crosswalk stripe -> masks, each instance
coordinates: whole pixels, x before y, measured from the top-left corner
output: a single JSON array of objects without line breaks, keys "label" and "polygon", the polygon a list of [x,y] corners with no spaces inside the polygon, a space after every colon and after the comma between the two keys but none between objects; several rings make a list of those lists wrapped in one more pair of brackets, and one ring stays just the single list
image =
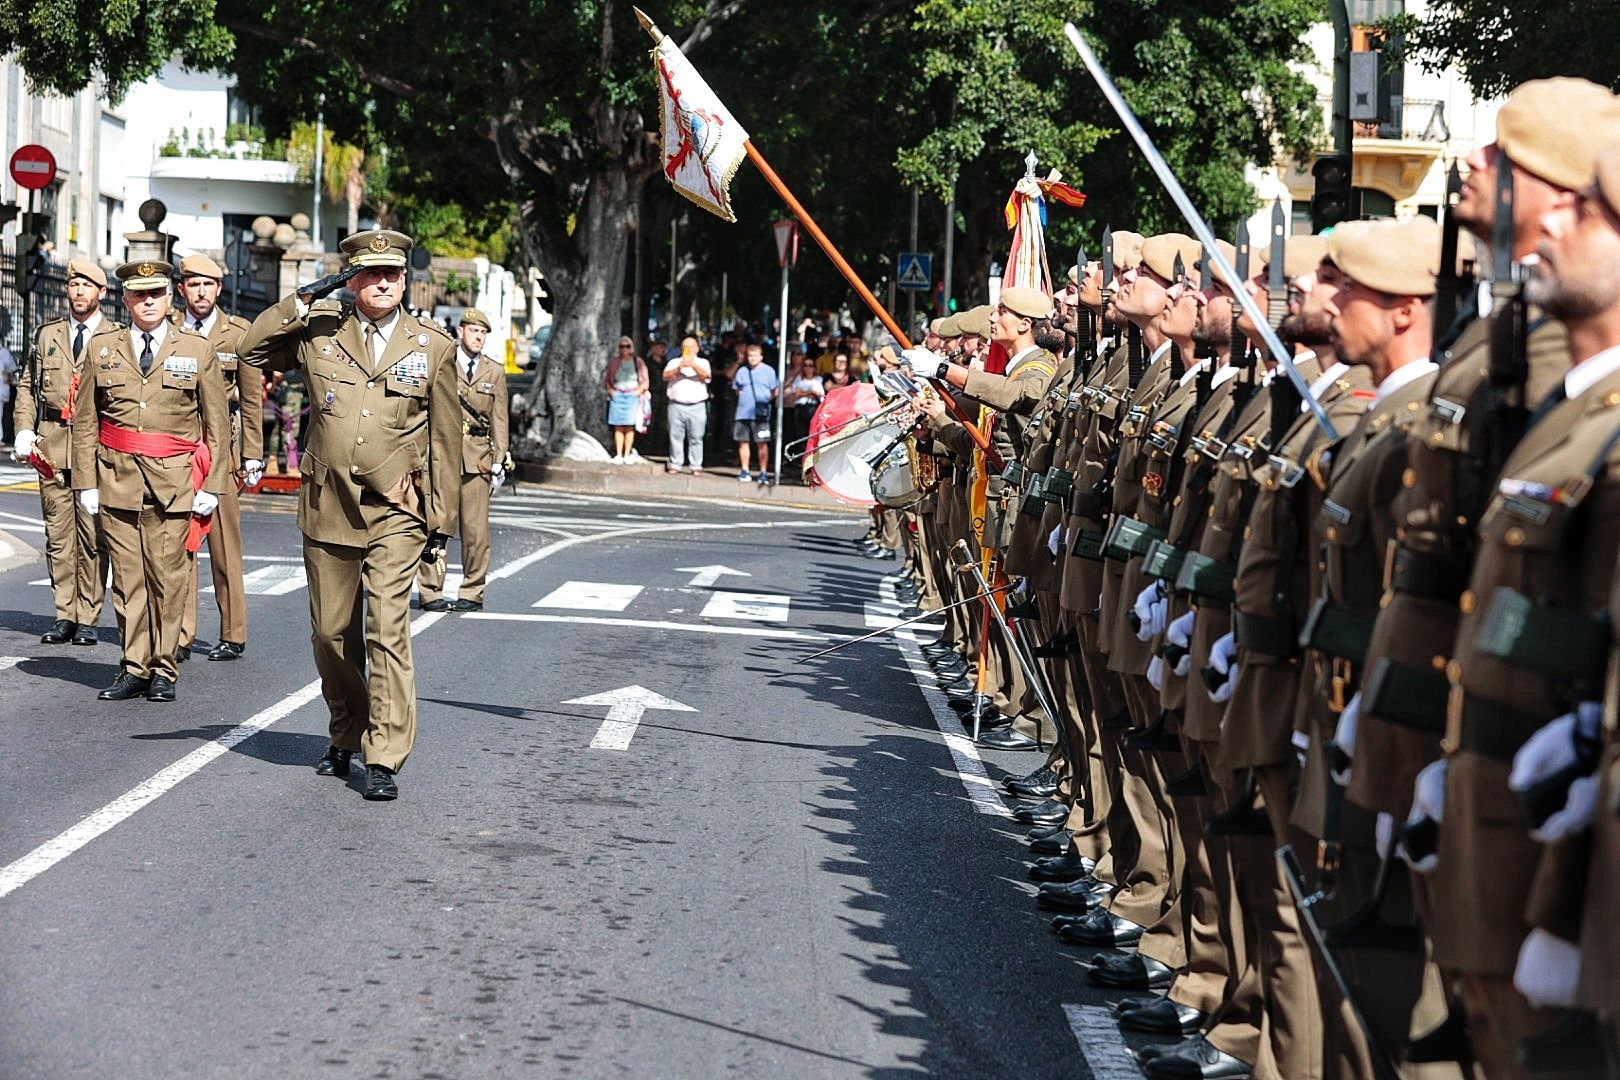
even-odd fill
[{"label": "crosswalk stripe", "polygon": [[701,618],[731,619],[766,622],[788,622],[791,598],[779,595],[724,591],[715,591],[700,614]]},{"label": "crosswalk stripe", "polygon": [[644,586],[574,580],[570,579],[530,606],[582,611],[623,612],[643,590]]}]

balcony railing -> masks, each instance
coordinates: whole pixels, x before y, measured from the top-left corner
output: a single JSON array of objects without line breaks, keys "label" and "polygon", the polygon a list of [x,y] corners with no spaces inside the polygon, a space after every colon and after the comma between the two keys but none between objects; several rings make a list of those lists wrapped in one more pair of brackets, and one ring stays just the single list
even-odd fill
[{"label": "balcony railing", "polygon": [[[1384,122],[1353,122],[1353,137],[1360,139],[1398,140],[1441,144],[1450,140],[1450,128],[1445,116],[1445,101],[1394,96],[1390,100],[1390,118]],[[1325,95],[1318,98],[1330,130],[1333,105],[1331,97]]]}]

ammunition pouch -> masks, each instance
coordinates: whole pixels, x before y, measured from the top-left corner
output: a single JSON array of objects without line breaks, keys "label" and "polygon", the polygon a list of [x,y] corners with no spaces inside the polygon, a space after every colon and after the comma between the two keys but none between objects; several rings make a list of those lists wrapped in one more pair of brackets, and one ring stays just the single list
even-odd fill
[{"label": "ammunition pouch", "polygon": [[1103,533],[1082,528],[1077,531],[1071,547],[1071,557],[1086,559],[1092,561],[1100,562],[1104,560],[1103,547],[1105,538]]},{"label": "ammunition pouch", "polygon": [[1165,539],[1166,530],[1153,527],[1130,517],[1119,516],[1112,521],[1103,546],[1104,558],[1120,561],[1127,561],[1133,557],[1144,555],[1153,541]]},{"label": "ammunition pouch", "polygon": [[1176,590],[1190,594],[1199,602],[1229,605],[1235,601],[1235,585],[1236,567],[1231,563],[1220,561],[1196,552],[1187,552],[1181,564],[1174,583]]},{"label": "ammunition pouch", "polygon": [[1289,659],[1298,655],[1298,646],[1291,619],[1287,618],[1256,615],[1234,610],[1233,615],[1233,631],[1237,644],[1248,650],[1279,659]]},{"label": "ammunition pouch", "polygon": [[1018,461],[1007,461],[1000,476],[1001,481],[1012,486],[1022,486],[1026,477],[1026,471],[1024,465]]},{"label": "ammunition pouch", "polygon": [[1369,669],[1363,698],[1362,713],[1437,737],[1443,737],[1451,683],[1442,672],[1419,669],[1400,664],[1387,657],[1379,657]]},{"label": "ammunition pouch", "polygon": [[1147,576],[1173,585],[1188,553],[1164,540],[1152,542],[1145,551],[1142,571]]},{"label": "ammunition pouch", "polygon": [[1570,681],[1593,689],[1592,697],[1604,683],[1611,632],[1608,613],[1596,615],[1538,604],[1511,588],[1501,587],[1494,592],[1480,622],[1475,644],[1479,651],[1509,664],[1557,680]]},{"label": "ammunition pouch", "polygon": [[1070,470],[1055,467],[1048,470],[1043,490],[1045,499],[1050,502],[1062,503],[1068,500],[1074,489],[1074,473]]},{"label": "ammunition pouch", "polygon": [[1388,587],[1398,592],[1417,597],[1454,603],[1466,588],[1469,575],[1469,567],[1466,560],[1397,548],[1391,567]]},{"label": "ammunition pouch", "polygon": [[1019,515],[1038,519],[1043,515],[1046,501],[1044,493],[1044,477],[1040,474],[1030,474],[1022,489],[1023,493],[1019,507]]},{"label": "ammunition pouch", "polygon": [[1347,660],[1359,667],[1363,662],[1376,617],[1374,614],[1356,612],[1334,604],[1323,598],[1318,598],[1314,604],[1299,637],[1299,644],[1329,657]]}]

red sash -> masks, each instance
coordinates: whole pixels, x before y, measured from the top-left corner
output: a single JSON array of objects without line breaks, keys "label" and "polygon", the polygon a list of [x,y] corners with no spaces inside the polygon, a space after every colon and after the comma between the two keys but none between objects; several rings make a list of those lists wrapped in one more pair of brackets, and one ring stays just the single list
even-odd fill
[{"label": "red sash", "polygon": [[[205,442],[195,442],[167,433],[138,431],[103,418],[99,426],[99,443],[109,449],[138,456],[164,458],[186,454],[191,455],[191,474],[193,493],[201,491],[211,466],[211,452]],[[212,514],[202,517],[193,514],[187,531],[186,550],[196,554],[211,529]]]}]

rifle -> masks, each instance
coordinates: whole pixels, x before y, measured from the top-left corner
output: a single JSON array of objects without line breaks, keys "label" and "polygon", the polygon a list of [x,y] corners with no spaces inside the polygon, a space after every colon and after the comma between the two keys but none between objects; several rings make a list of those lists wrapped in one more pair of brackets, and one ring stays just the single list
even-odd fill
[{"label": "rifle", "polygon": [[[1234,404],[1232,412],[1234,416],[1245,408],[1258,388],[1258,362],[1249,349],[1247,337],[1240,327],[1235,300],[1232,318],[1229,363],[1237,366],[1243,375],[1244,381],[1233,389]],[[1247,221],[1239,223],[1236,238],[1234,268],[1239,277],[1246,282],[1250,274],[1251,242]]]},{"label": "rifle", "polygon": [[1514,190],[1511,162],[1500,152],[1496,160],[1495,217],[1492,235],[1492,319],[1489,343],[1488,381],[1490,400],[1483,422],[1486,445],[1471,454],[1484,484],[1492,484],[1528,426],[1529,411],[1524,400],[1528,374],[1526,309],[1521,268],[1513,260],[1514,228],[1513,224]]},{"label": "rifle", "polygon": [[1456,319],[1461,283],[1456,267],[1460,225],[1455,212],[1456,203],[1460,198],[1461,180],[1457,164],[1453,160],[1448,173],[1443,211],[1440,265],[1437,277],[1433,316],[1431,359],[1438,360],[1442,351],[1441,342]]}]

